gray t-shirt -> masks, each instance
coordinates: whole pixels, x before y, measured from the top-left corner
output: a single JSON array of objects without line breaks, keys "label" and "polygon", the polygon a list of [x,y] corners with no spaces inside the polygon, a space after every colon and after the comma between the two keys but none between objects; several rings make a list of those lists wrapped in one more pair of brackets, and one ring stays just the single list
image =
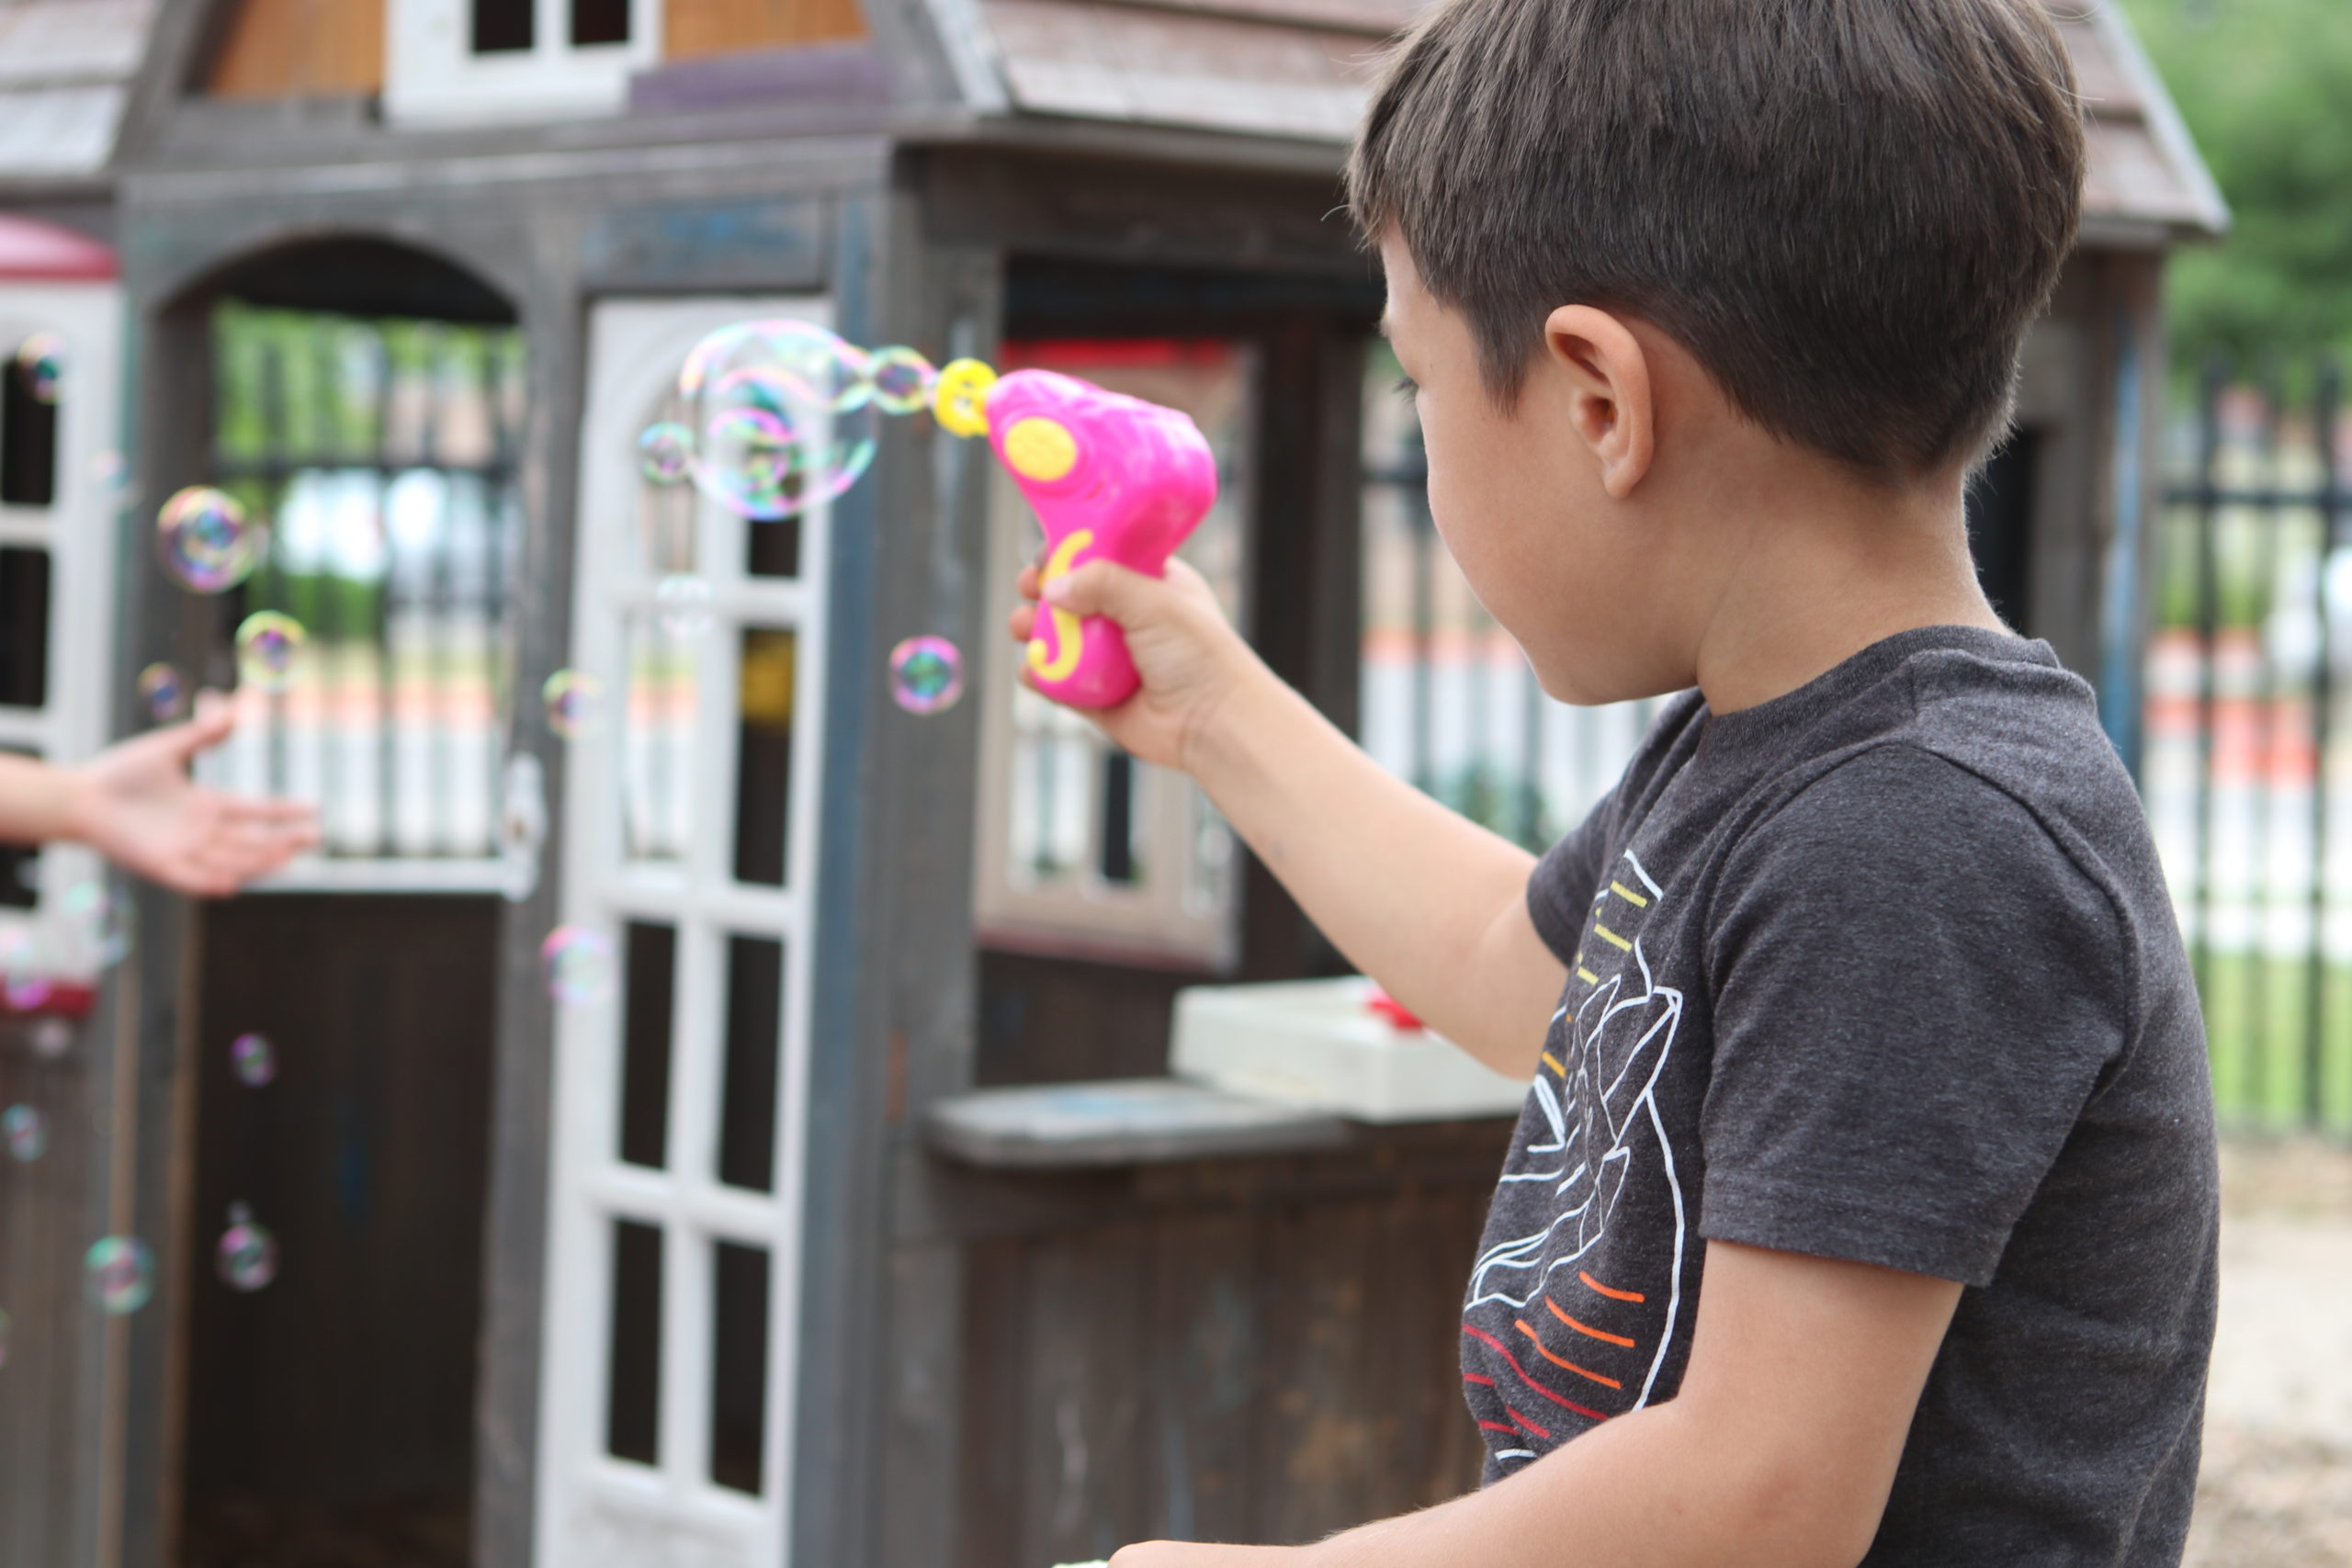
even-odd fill
[{"label": "gray t-shirt", "polygon": [[1892,1266],[1966,1285],[1913,1424],[1870,1565],[2177,1564],[2191,1506],[2217,1280],[2217,1190],[2211,1105],[2199,1001],[2133,784],[2098,727],[2092,692],[2041,644],[1949,626],[1914,630],[1876,644],[1795,693],[1720,717],[1691,693],[1668,705],[1613,793],[1540,863],[1527,893],[1536,929],[1572,970],[1497,1192],[1464,1303],[1463,1374],[1495,1480],[1606,1419],[1673,1396],[1686,1366],[1707,1239]]}]

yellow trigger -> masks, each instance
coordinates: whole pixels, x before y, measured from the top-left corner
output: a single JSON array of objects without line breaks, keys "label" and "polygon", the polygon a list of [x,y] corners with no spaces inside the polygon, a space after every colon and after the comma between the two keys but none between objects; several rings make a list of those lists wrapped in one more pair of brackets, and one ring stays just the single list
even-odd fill
[{"label": "yellow trigger", "polygon": [[[1066,680],[1076,669],[1082,651],[1082,625],[1080,617],[1069,611],[1040,604],[1053,630],[1054,651],[1048,656],[1046,637],[1035,634],[1027,645],[1027,662],[1034,674],[1042,681]],[[1072,570],[1077,557],[1094,541],[1091,530],[1079,529],[1067,536],[1053,551],[1040,578],[1040,588]]]},{"label": "yellow trigger", "polygon": [[1022,477],[1042,481],[1058,480],[1069,473],[1076,464],[1079,453],[1074,436],[1062,423],[1044,416],[1030,416],[1018,420],[1005,434],[1002,450],[1007,463]]}]

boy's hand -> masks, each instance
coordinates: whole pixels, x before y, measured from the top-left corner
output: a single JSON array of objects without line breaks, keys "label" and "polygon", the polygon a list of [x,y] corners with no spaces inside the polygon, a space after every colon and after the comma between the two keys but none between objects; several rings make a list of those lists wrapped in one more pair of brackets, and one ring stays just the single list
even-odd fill
[{"label": "boy's hand", "polygon": [[1154,1541],[1127,1546],[1113,1555],[1108,1568],[1272,1568],[1299,1557],[1299,1550],[1295,1548]]},{"label": "boy's hand", "polygon": [[[1090,562],[1049,585],[1045,595],[1052,606],[1080,615],[1105,615],[1121,626],[1142,683],[1137,693],[1116,708],[1089,712],[1110,739],[1143,761],[1184,770],[1196,753],[1196,746],[1235,687],[1267,671],[1226,618],[1206,581],[1189,564],[1171,558],[1164,579],[1152,578],[1104,559]],[[1025,602],[1010,616],[1009,628],[1015,642],[1027,643],[1038,613],[1039,570],[1035,562],[1023,571],[1017,587]],[[1021,679],[1031,684],[1025,663]]]},{"label": "boy's hand", "polygon": [[216,693],[201,695],[195,718],[109,747],[73,773],[64,836],[85,842],[124,868],[186,894],[224,897],[320,841],[314,811],[299,803],[242,797],[197,784],[187,772],[194,755],[222,741],[235,727],[234,706]]}]

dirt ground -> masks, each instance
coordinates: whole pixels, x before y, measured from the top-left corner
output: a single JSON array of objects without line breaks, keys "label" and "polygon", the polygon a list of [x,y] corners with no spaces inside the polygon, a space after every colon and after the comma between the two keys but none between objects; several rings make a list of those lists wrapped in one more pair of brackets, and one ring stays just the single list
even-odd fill
[{"label": "dirt ground", "polygon": [[2352,1149],[2301,1142],[2237,1143],[2224,1146],[2222,1316],[2209,1394],[2204,1463],[2186,1568],[2342,1568],[2352,1563]]}]

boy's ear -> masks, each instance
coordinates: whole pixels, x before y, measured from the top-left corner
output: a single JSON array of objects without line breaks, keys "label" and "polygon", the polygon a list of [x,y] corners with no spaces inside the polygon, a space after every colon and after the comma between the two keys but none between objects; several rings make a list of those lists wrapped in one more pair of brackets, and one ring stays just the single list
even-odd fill
[{"label": "boy's ear", "polygon": [[1572,305],[1555,309],[1545,322],[1545,347],[1554,370],[1567,379],[1572,423],[1600,462],[1604,489],[1620,501],[1630,495],[1647,473],[1654,457],[1656,415],[1649,360],[1639,340],[1620,319],[1590,306]]}]

